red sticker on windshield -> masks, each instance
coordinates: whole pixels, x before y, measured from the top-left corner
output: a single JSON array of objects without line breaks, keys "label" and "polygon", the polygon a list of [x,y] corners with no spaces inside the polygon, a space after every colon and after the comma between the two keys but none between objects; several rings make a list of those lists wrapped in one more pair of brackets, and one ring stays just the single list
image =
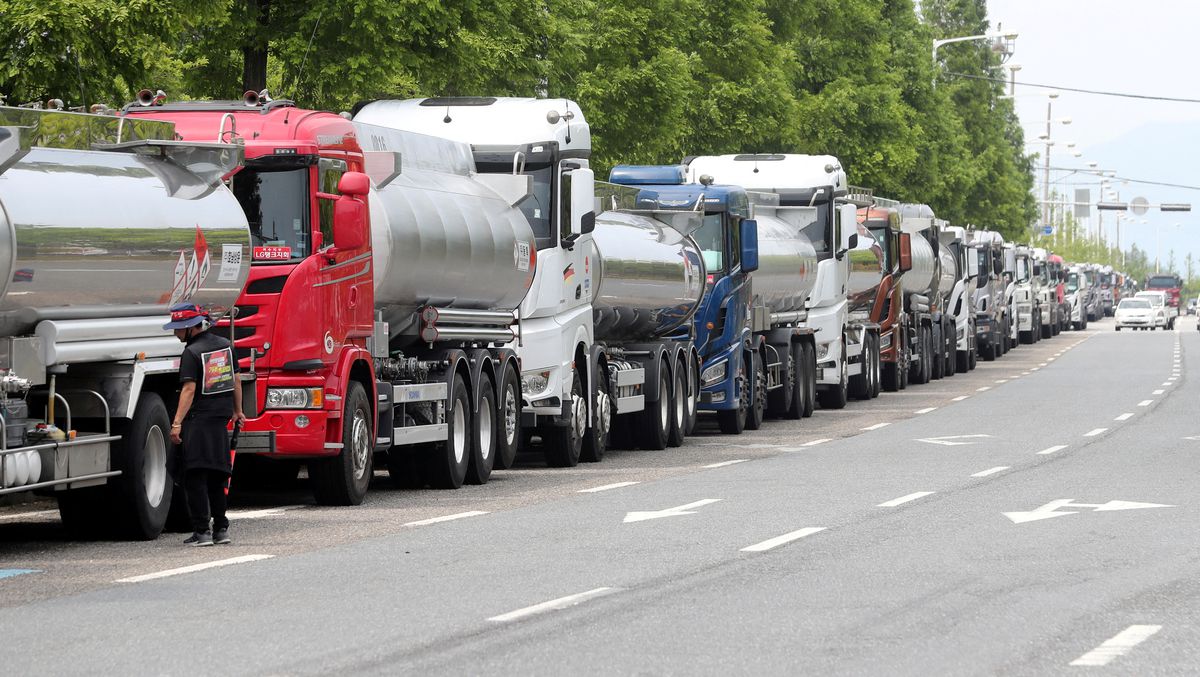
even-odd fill
[{"label": "red sticker on windshield", "polygon": [[253,260],[278,261],[286,261],[291,259],[290,247],[286,246],[257,246],[253,248]]}]

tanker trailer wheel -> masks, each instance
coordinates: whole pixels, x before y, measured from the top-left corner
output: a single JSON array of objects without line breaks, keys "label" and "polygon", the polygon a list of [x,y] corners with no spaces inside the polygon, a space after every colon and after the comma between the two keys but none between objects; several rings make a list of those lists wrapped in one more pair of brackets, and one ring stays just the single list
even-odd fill
[{"label": "tanker trailer wheel", "polygon": [[499,393],[499,416],[497,440],[494,468],[501,469],[510,469],[514,463],[521,442],[522,434],[520,417],[522,404],[520,392],[520,381],[515,369],[511,367],[505,369],[501,377]]},{"label": "tanker trailer wheel", "polygon": [[342,423],[342,452],[336,456],[317,460],[309,463],[309,471],[315,499],[320,505],[359,505],[363,501],[373,474],[373,418],[368,399],[362,385],[356,382],[350,382],[345,395]]},{"label": "tanker trailer wheel", "polygon": [[602,460],[610,441],[610,433],[614,422],[613,403],[610,393],[609,380],[605,369],[599,367],[596,371],[596,382],[593,388],[592,406],[595,415],[585,434],[581,456],[581,460],[587,462],[598,462]]},{"label": "tanker trailer wheel", "polygon": [[757,430],[761,428],[766,413],[767,397],[767,382],[765,348],[755,353],[750,356],[755,376],[754,389],[752,393],[752,404],[748,411],[745,428],[751,430]]},{"label": "tanker trailer wheel", "polygon": [[746,373],[743,361],[739,360],[735,382],[735,387],[738,393],[738,406],[733,410],[718,410],[718,421],[721,432],[725,434],[737,435],[742,433],[745,428],[746,419],[749,406],[749,394],[746,379]]},{"label": "tanker trailer wheel", "polygon": [[545,461],[549,467],[573,467],[577,465],[582,453],[583,440],[587,425],[587,405],[583,389],[582,375],[576,369],[572,374],[571,400],[568,407],[569,421],[567,426],[546,426],[542,431],[543,446]]},{"label": "tanker trailer wheel", "polygon": [[486,484],[493,470],[497,451],[497,440],[500,434],[497,429],[500,419],[500,413],[496,405],[496,398],[491,377],[486,373],[481,372],[475,411],[472,420],[472,433],[470,443],[470,454],[465,483],[476,485]]},{"label": "tanker trailer wheel", "polygon": [[942,326],[940,322],[931,326],[931,362],[930,366],[931,370],[931,379],[936,380],[940,380],[946,375],[944,372],[944,343],[942,335]]},{"label": "tanker trailer wheel", "polygon": [[474,432],[471,402],[471,392],[461,374],[455,374],[452,385],[452,409],[446,412],[447,434],[446,439],[430,445],[430,449],[424,453],[423,475],[431,487],[439,489],[457,489],[466,481],[474,442]]},{"label": "tanker trailer wheel", "polygon": [[678,447],[683,444],[687,422],[688,378],[684,371],[684,362],[676,362],[672,367],[674,387],[671,404],[671,427],[667,446]]},{"label": "tanker trailer wheel", "polygon": [[841,409],[846,406],[849,394],[848,373],[848,364],[845,344],[843,339],[839,373],[839,383],[822,391],[818,395],[822,408],[829,409]]},{"label": "tanker trailer wheel", "polygon": [[781,379],[782,385],[774,391],[768,394],[768,411],[773,418],[796,418],[790,414],[795,408],[794,403],[799,377],[797,373],[799,362],[795,357],[794,344],[783,346],[771,346],[771,349],[776,351],[782,363]]},{"label": "tanker trailer wheel", "polygon": [[638,446],[643,449],[652,450],[661,450],[667,448],[672,427],[673,397],[669,366],[664,363],[659,365],[658,374],[658,399],[653,402],[646,402],[645,407],[641,415],[641,421],[635,433],[638,439]]},{"label": "tanker trailer wheel", "polygon": [[804,416],[805,402],[807,395],[807,367],[806,352],[802,342],[792,342],[788,349],[788,377],[784,387],[790,391],[790,400],[783,413],[783,417],[790,420],[798,420]]},{"label": "tanker trailer wheel", "polygon": [[817,402],[815,344],[807,341],[802,343],[803,349],[802,369],[805,385],[804,409],[803,416],[807,418],[813,415]]}]

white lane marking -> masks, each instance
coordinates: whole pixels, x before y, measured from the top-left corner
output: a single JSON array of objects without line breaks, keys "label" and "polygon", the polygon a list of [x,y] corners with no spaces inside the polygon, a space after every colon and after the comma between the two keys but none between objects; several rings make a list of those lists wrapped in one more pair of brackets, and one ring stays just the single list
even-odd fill
[{"label": "white lane marking", "polygon": [[1176,378],[1178,377],[1171,376],[1173,377],[1169,377],[1167,380],[1168,383],[1173,382],[1178,379]]},{"label": "white lane marking", "polygon": [[763,552],[819,532],[827,529],[823,527],[808,527],[772,538],[750,546],[741,549],[742,552]]},{"label": "white lane marking", "polygon": [[1134,413],[1123,413],[1114,419],[1114,421],[1125,421],[1134,416]]},{"label": "white lane marking", "polygon": [[619,482],[595,487],[587,489],[579,490],[578,493],[595,493],[635,485],[640,482],[635,481],[627,481],[623,482]]},{"label": "white lane marking", "polygon": [[929,413],[937,409],[939,407],[929,407],[914,411],[915,414],[922,414]]},{"label": "white lane marking", "polygon": [[0,521],[13,520],[20,520],[30,518],[51,516],[52,515],[59,516],[59,510],[42,510],[40,511],[36,511],[24,512],[6,515],[0,515]]},{"label": "white lane marking", "polygon": [[1044,362],[1039,364],[1039,367],[1046,367],[1048,363],[1046,362]]},{"label": "white lane marking", "polygon": [[444,516],[415,521],[403,524],[403,526],[413,527],[430,525],[459,519],[488,514],[490,514],[486,511],[469,511],[465,512],[459,513]]},{"label": "white lane marking", "polygon": [[951,399],[953,400],[951,401],[959,402],[957,401],[962,401],[969,398],[970,397],[966,395],[962,395]]},{"label": "white lane marking", "polygon": [[729,466],[747,461],[749,459],[736,459],[727,461],[710,464],[701,467],[709,469]]},{"label": "white lane marking", "polygon": [[998,466],[983,471],[972,474],[971,477],[984,477],[1004,471],[1011,468],[1008,466]]},{"label": "white lane marking", "polygon": [[1138,403],[1137,407],[1146,407],[1153,403],[1153,399],[1148,399],[1142,401]]},{"label": "white lane marking", "polygon": [[1071,666],[1097,667],[1106,665],[1117,658],[1129,653],[1133,648],[1161,630],[1162,625],[1133,625],[1107,640],[1095,649],[1086,653],[1070,663]]},{"label": "white lane marking", "polygon": [[695,514],[695,511],[691,508],[696,508],[718,502],[724,499],[702,499],[697,501],[679,506],[656,511],[632,511],[627,513],[622,523],[630,523],[675,516],[679,516]]},{"label": "white lane marking", "polygon": [[830,438],[821,438],[814,440],[810,441],[801,445],[801,447],[810,447],[825,443],[833,440]]},{"label": "white lane marking", "polygon": [[1165,386],[1171,386],[1172,384],[1171,380],[1166,382],[1164,382],[1160,385]]},{"label": "white lane marking", "polygon": [[883,422],[865,427],[860,430],[866,431],[870,431],[879,429],[890,425],[890,422]]},{"label": "white lane marking", "polygon": [[253,554],[198,564],[147,574],[118,579],[115,583],[135,583],[195,572],[237,564],[258,561],[273,558],[275,555],[263,554]]},{"label": "white lane marking", "polygon": [[1095,428],[1088,432],[1082,436],[1089,437],[1096,436],[1105,432],[1108,428]]},{"label": "white lane marking", "polygon": [[1163,389],[1157,389],[1152,392],[1152,395],[1160,395],[1164,394],[1165,390]]},{"label": "white lane marking", "polygon": [[584,592],[566,596],[552,600],[488,618],[487,620],[493,622],[508,622],[551,611],[566,609],[586,601],[611,594],[620,591],[621,588],[601,587]]},{"label": "white lane marking", "polygon": [[304,507],[300,505],[251,510],[231,510],[226,513],[227,517],[233,519],[256,519],[266,517],[277,516],[286,511]]},{"label": "white lane marking", "polygon": [[888,501],[877,505],[876,507],[896,507],[905,503],[916,500],[935,493],[931,491],[925,491],[921,492],[917,492]]},{"label": "white lane marking", "polygon": [[989,386],[983,386],[978,388],[977,387],[977,392],[983,392],[991,389],[991,387]]},{"label": "white lane marking", "polygon": [[1040,370],[1040,367],[1033,367],[1029,370],[1032,371],[1036,371]]},{"label": "white lane marking", "polygon": [[1047,448],[1041,451],[1037,452],[1038,455],[1047,455],[1055,453],[1064,449],[1068,447],[1068,445],[1056,445]]},{"label": "white lane marking", "polygon": [[1003,384],[1008,382],[1008,380],[1006,379],[1000,379],[995,381],[993,381],[997,384]]},{"label": "white lane marking", "polygon": [[1029,371],[1024,371],[1026,372],[1022,372],[1022,375],[1029,375],[1032,373]]}]

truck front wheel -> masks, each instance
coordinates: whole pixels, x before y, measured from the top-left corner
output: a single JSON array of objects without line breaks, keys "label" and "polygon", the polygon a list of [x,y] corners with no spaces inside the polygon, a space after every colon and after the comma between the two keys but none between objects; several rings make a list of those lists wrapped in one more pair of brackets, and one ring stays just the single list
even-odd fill
[{"label": "truck front wheel", "polygon": [[542,433],[545,461],[549,467],[575,467],[581,458],[584,436],[587,425],[587,406],[583,389],[582,375],[574,370],[572,377],[571,401],[567,404],[569,419],[567,426],[546,426]]},{"label": "truck front wheel", "polygon": [[847,357],[844,342],[839,363],[839,382],[819,393],[819,398],[822,408],[829,409],[841,409],[845,407],[848,401],[849,393],[849,388],[847,370]]},{"label": "truck front wheel", "polygon": [[373,474],[373,450],[374,434],[371,409],[363,386],[357,382],[351,382],[345,394],[342,422],[342,449],[338,456],[318,460],[308,464],[314,496],[319,505],[359,505],[363,501]]},{"label": "truck front wheel", "polygon": [[751,404],[749,409],[745,427],[751,430],[757,430],[761,428],[765,416],[767,397],[767,381],[765,353],[765,348],[750,356],[755,378]]},{"label": "truck front wheel", "polygon": [[749,399],[748,384],[746,383],[745,368],[744,364],[739,364],[735,384],[738,394],[738,403],[735,409],[718,411],[718,421],[721,432],[725,434],[739,435],[744,431],[749,405]]},{"label": "truck front wheel", "polygon": [[600,462],[609,445],[611,432],[613,424],[613,402],[610,395],[609,380],[606,371],[601,367],[596,370],[592,404],[594,415],[585,436],[580,459],[586,462]]}]

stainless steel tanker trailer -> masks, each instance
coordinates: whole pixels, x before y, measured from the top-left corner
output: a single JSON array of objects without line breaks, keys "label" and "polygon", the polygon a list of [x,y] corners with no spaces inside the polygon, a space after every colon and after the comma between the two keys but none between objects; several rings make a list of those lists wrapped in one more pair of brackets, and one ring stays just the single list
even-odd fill
[{"label": "stainless steel tanker trailer", "polygon": [[177,397],[180,342],[162,328],[172,303],[188,299],[219,312],[231,308],[247,277],[250,239],[246,216],[221,180],[237,168],[242,156],[236,145],[179,143],[170,124],[71,113],[0,108],[0,323],[0,496],[34,491],[56,497],[65,524],[76,530],[115,529],[126,538],[156,538],[165,524],[173,495],[168,418]]},{"label": "stainless steel tanker trailer", "polygon": [[898,207],[901,215],[901,231],[910,235],[911,267],[901,278],[905,309],[909,319],[909,344],[913,353],[910,380],[916,383],[928,383],[931,379],[940,378],[946,373],[947,349],[946,337],[954,332],[945,311],[944,301],[952,289],[945,286],[952,283],[949,276],[943,274],[943,256],[939,241],[940,228],[931,209],[924,204],[903,204]]}]

